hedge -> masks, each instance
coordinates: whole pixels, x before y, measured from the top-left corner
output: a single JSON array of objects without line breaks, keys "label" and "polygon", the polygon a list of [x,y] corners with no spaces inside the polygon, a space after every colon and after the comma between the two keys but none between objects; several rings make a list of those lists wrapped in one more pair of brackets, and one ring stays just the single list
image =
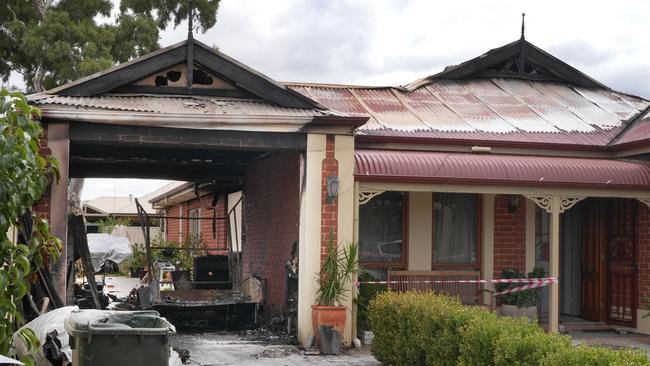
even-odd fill
[{"label": "hedge", "polygon": [[457,299],[428,293],[408,292],[404,293],[386,292],[378,295],[370,304],[368,316],[374,336],[372,350],[375,357],[384,364],[396,366],[426,365],[437,366],[457,365],[470,366],[490,365],[499,366],[511,365],[526,366],[583,365],[617,365],[650,366],[645,352],[584,346],[572,346],[570,338],[562,335],[545,333],[542,329],[527,320],[499,317],[483,308],[464,306]]}]

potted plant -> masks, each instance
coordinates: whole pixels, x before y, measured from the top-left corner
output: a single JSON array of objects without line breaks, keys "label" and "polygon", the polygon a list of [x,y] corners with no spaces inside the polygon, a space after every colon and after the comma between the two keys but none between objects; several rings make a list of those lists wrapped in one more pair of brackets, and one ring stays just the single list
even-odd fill
[{"label": "potted plant", "polygon": [[194,267],[194,260],[201,252],[202,243],[200,235],[190,235],[192,234],[186,236],[184,241],[181,245],[177,244],[176,254],[173,263],[176,267],[176,270],[172,272],[172,276],[174,283],[174,288],[177,290],[191,290],[193,286],[192,281],[192,274]]},{"label": "potted plant", "polygon": [[[513,317],[526,317],[532,321],[537,317],[537,305],[541,295],[541,287],[529,289],[499,296],[501,303],[500,311],[501,315]],[[536,267],[526,275],[513,268],[503,270],[501,278],[511,279],[524,278],[541,278],[545,276],[545,270],[541,267]],[[522,286],[525,283],[502,283],[495,286],[496,291],[499,292],[511,288]]]},{"label": "potted plant", "polygon": [[146,254],[139,244],[134,244],[131,246],[132,250],[132,256],[128,260],[128,265],[131,278],[138,278],[141,271],[143,271],[146,264]]},{"label": "potted plant", "polygon": [[337,330],[341,336],[343,335],[347,318],[346,313],[346,308],[340,304],[346,297],[347,285],[351,282],[353,274],[357,273],[358,265],[358,244],[352,243],[340,250],[333,244],[333,234],[331,233],[327,245],[326,252],[320,272],[318,275],[318,284],[316,304],[312,305],[312,321],[314,333],[317,343],[319,342],[318,332],[319,326],[330,326]]}]

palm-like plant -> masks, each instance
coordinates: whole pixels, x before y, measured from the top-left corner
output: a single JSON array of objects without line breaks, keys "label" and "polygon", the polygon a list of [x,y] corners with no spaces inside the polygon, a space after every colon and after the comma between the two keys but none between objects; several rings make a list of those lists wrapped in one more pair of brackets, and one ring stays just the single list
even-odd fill
[{"label": "palm-like plant", "polygon": [[330,232],[325,258],[319,274],[319,287],[317,291],[317,304],[324,306],[335,306],[341,303],[346,297],[346,284],[352,280],[352,275],[358,271],[358,244],[354,243],[349,244],[339,251],[334,244],[333,233]]}]

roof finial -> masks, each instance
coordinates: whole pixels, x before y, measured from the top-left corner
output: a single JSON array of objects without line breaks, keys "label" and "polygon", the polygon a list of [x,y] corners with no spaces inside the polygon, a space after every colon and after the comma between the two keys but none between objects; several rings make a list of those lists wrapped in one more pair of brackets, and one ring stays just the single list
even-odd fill
[{"label": "roof finial", "polygon": [[522,13],[521,33],[521,39],[524,40],[525,38],[525,13]]},{"label": "roof finial", "polygon": [[190,94],[191,94],[193,82],[193,63],[194,65],[193,57],[194,59],[193,50],[194,41],[193,38],[193,16],[194,18],[193,9],[193,0],[188,0],[188,30],[187,49],[186,72],[187,70],[186,86]]},{"label": "roof finial", "polygon": [[188,39],[193,39],[193,16],[194,18],[193,9],[193,2],[192,0],[188,0]]}]

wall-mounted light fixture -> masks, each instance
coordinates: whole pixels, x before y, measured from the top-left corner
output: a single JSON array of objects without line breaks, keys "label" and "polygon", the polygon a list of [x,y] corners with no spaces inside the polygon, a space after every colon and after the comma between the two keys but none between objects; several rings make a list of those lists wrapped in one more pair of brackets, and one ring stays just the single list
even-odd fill
[{"label": "wall-mounted light fixture", "polygon": [[330,204],[337,198],[339,191],[339,180],[338,176],[333,175],[327,177],[326,181],[327,199],[327,203]]},{"label": "wall-mounted light fixture", "polygon": [[518,209],[520,205],[520,196],[518,195],[510,195],[508,199],[508,203],[507,210],[509,214],[511,214],[515,213]]}]

